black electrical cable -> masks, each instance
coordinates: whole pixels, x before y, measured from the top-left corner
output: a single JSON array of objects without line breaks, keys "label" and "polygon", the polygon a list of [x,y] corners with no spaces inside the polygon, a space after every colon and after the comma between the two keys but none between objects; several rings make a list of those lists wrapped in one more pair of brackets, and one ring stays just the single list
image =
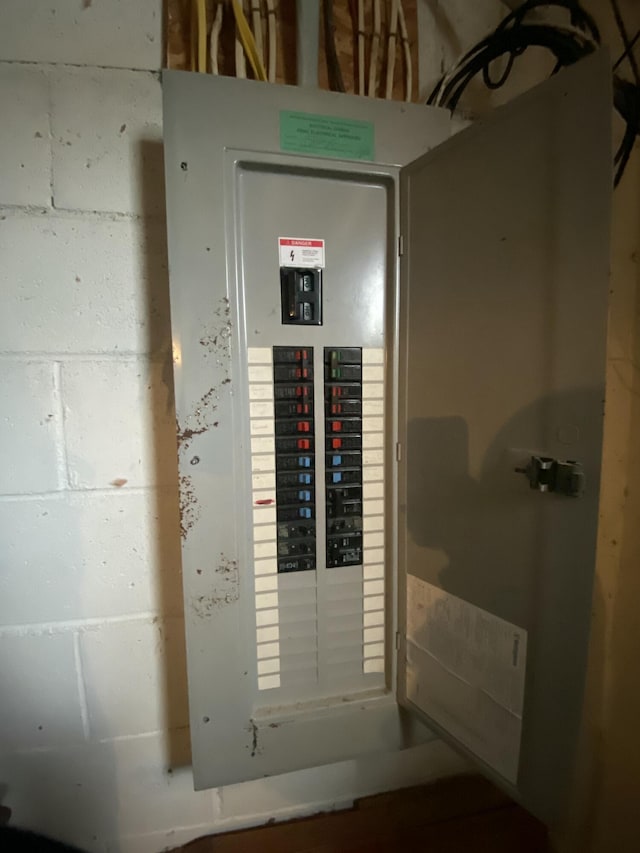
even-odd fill
[{"label": "black electrical cable", "polygon": [[507,63],[499,78],[495,81],[490,78],[490,64],[484,65],[482,69],[483,81],[486,87],[491,90],[497,90],[505,83],[511,73],[516,56],[515,52],[510,52],[507,58]]},{"label": "black electrical cable", "polygon": [[618,29],[635,78],[635,86],[614,74],[614,100],[620,113],[626,121],[625,133],[616,153],[615,160],[617,167],[614,178],[614,187],[619,184],[633,149],[636,135],[640,135],[640,72],[626,28],[617,0],[611,0],[611,6]]},{"label": "black electrical cable", "polygon": [[600,40],[599,30],[595,21],[591,15],[580,6],[579,0],[525,0],[499,23],[496,29],[496,34],[511,26],[520,24],[529,13],[538,8],[558,7],[569,12],[571,24],[575,28],[584,30],[595,42]]},{"label": "black electrical cable", "polygon": [[614,73],[622,63],[632,52],[636,44],[640,38],[640,30],[639,30],[629,44],[628,48],[626,48],[619,58],[616,61],[613,66]]},{"label": "black electrical cable", "polygon": [[614,75],[614,105],[626,124],[625,133],[616,153],[614,161],[616,168],[614,180],[614,187],[619,184],[633,149],[636,136],[640,134],[640,89],[632,83]]},{"label": "black electrical cable", "polygon": [[[443,75],[429,96],[427,103],[440,105],[454,111],[469,83],[480,73],[487,89],[498,89],[506,83],[517,59],[530,47],[543,47],[555,57],[554,75],[560,68],[573,64],[600,47],[600,34],[595,20],[582,8],[577,0],[526,0],[506,17],[495,30],[470,49],[457,64],[452,72]],[[630,157],[636,137],[640,135],[640,74],[634,85],[613,73],[614,105],[626,124],[625,133],[616,153],[614,185],[618,185]],[[562,9],[569,15],[569,23],[565,25],[526,21],[527,17],[532,11],[543,7]],[[615,0],[611,0],[624,44],[625,50],[615,67],[628,55],[636,74],[637,64],[632,52],[640,33],[630,42]],[[507,61],[504,69],[497,79],[491,79],[491,64],[506,56]]]},{"label": "black electrical cable", "polygon": [[640,86],[640,73],[636,59],[630,44],[625,24],[620,11],[617,0],[610,0],[615,20],[626,52],[628,52],[629,61],[635,78],[636,85]]},{"label": "black electrical cable", "polygon": [[333,0],[324,0],[323,5],[323,15],[325,46],[329,87],[332,91],[345,92],[345,87],[337,55],[335,36],[335,27],[333,15]]},{"label": "black electrical cable", "polygon": [[[462,67],[446,85],[440,103],[450,109],[454,110],[464,90],[469,83],[482,69],[505,53],[517,55],[528,47],[535,46],[546,48],[556,56],[557,63],[561,66],[572,64],[595,50],[591,42],[580,45],[567,40],[560,32],[542,25],[523,24],[516,29],[508,30],[498,39],[489,43],[482,52],[475,55]],[[434,103],[433,95],[439,90],[434,90],[429,102]]]},{"label": "black electrical cable", "polygon": [[[596,23],[590,15],[580,7],[576,0],[527,0],[504,18],[495,31],[476,44],[459,62],[461,67],[475,55],[487,50],[493,55],[483,66],[504,53],[509,52],[512,59],[521,54],[530,46],[525,34],[535,32],[534,30],[524,30],[523,20],[532,11],[540,7],[557,7],[571,12],[572,20],[576,22],[572,31],[549,24],[538,24],[538,31],[542,29],[549,33],[551,39],[555,33],[562,33],[562,41],[556,43],[556,55],[559,62],[563,63],[563,50],[570,50],[572,44],[587,44],[591,41],[600,44],[600,35]],[[442,79],[428,98],[428,103],[432,103],[442,84]],[[577,60],[571,55],[566,55],[563,64],[570,64]],[[580,36],[579,30],[584,30],[584,37]],[[509,72],[513,64],[512,60],[508,66]],[[585,54],[579,50],[578,58]],[[540,43],[536,41],[539,46],[548,46]],[[551,44],[548,49],[553,49]]]}]

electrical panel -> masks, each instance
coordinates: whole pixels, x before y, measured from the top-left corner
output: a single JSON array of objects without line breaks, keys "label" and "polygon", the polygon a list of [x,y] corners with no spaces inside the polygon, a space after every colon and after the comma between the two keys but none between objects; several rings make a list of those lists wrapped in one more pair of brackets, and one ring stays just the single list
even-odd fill
[{"label": "electrical panel", "polygon": [[[438,733],[479,763],[484,771],[545,820],[557,814],[567,782],[584,678],[597,517],[607,285],[609,73],[605,58],[595,55],[502,109],[488,120],[458,133],[448,113],[436,109],[172,71],[164,75],[168,229],[192,747],[196,787],[225,784],[419,744]],[[581,488],[547,493],[529,476],[533,459],[551,459],[554,471],[580,470]]]}]

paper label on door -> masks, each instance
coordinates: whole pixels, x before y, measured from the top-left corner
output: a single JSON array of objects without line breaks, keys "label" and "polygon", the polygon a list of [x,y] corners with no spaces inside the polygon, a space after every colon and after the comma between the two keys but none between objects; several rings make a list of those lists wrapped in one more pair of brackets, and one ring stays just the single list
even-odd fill
[{"label": "paper label on door", "polygon": [[325,240],[316,238],[303,238],[279,237],[279,258],[281,267],[300,267],[325,268]]},{"label": "paper label on door", "polygon": [[280,145],[282,150],[297,153],[342,159],[361,160],[374,160],[374,123],[367,121],[286,110],[280,112]]},{"label": "paper label on door", "polygon": [[411,575],[407,575],[407,698],[485,762],[513,784],[517,782],[524,701],[527,637],[525,630]]}]

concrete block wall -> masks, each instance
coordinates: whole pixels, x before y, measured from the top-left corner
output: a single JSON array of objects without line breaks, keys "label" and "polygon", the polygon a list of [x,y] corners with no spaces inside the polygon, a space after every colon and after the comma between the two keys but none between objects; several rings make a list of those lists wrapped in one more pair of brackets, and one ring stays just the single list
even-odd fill
[{"label": "concrete block wall", "polygon": [[162,7],[160,0],[50,0],[45,8],[34,0],[4,0],[0,14],[0,609],[0,801],[13,809],[13,821],[100,853],[153,853],[203,834],[350,804],[359,795],[421,782],[465,767],[439,740],[403,754],[378,757],[212,791],[194,792],[190,767],[181,584],[162,165],[161,94]]}]

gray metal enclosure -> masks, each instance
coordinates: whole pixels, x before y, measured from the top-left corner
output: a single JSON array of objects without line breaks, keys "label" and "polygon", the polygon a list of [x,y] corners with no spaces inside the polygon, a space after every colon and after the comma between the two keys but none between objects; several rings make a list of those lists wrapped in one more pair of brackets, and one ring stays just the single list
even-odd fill
[{"label": "gray metal enclosure", "polygon": [[[179,72],[165,73],[165,154],[192,747],[196,788],[225,784],[409,746],[442,733],[540,817],[553,820],[568,782],[584,677],[595,550],[603,400],[608,259],[610,74],[606,55],[597,55],[562,73],[479,125],[454,135],[448,114],[436,109]],[[587,484],[580,498],[532,489],[521,472],[534,456],[581,463]],[[289,285],[294,279],[320,295],[307,316]],[[297,245],[319,246],[302,261]]]}]

